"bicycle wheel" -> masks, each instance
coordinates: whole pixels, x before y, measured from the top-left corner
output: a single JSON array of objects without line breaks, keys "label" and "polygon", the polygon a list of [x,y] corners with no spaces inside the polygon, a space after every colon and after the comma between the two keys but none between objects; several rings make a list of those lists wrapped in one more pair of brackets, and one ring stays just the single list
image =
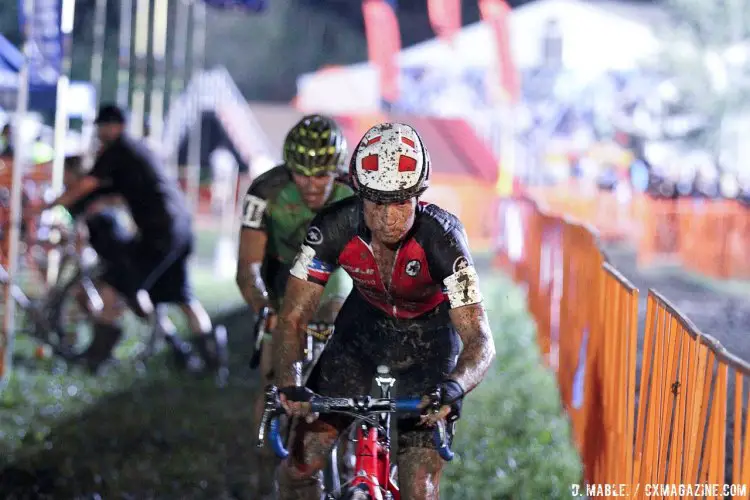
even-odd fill
[{"label": "bicycle wheel", "polygon": [[43,313],[48,322],[48,326],[51,330],[48,336],[49,341],[57,354],[68,360],[74,359],[88,348],[94,338],[92,314],[89,308],[90,301],[89,296],[95,291],[87,290],[94,286],[89,275],[83,273],[80,269],[76,269],[72,276],[51,289],[44,307]]},{"label": "bicycle wheel", "polygon": [[366,486],[362,485],[358,485],[355,489],[350,490],[344,497],[344,500],[373,500]]}]

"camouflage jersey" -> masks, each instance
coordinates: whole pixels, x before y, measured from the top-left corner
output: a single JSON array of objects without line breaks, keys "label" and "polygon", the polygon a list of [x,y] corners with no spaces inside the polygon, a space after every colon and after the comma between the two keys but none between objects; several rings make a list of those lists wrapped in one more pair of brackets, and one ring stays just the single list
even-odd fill
[{"label": "camouflage jersey", "polygon": [[[291,266],[307,234],[308,225],[317,214],[306,205],[288,169],[282,165],[269,170],[255,179],[244,196],[242,215],[242,228],[264,231],[268,238],[262,270],[262,276],[268,290],[272,305],[278,309],[280,300],[283,296]],[[352,285],[351,278],[341,269],[326,286],[325,293],[321,303],[336,298],[342,299],[349,295]],[[346,184],[336,181],[326,205],[353,196],[353,191]]]}]

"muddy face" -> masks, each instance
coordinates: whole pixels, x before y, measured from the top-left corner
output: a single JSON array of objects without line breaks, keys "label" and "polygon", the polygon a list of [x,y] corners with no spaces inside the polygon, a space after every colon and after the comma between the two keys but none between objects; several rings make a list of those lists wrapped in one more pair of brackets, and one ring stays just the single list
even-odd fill
[{"label": "muddy face", "polygon": [[292,175],[294,181],[302,196],[303,201],[310,209],[315,210],[322,208],[332,191],[335,175],[334,173],[327,173],[317,176],[305,176],[294,173]]},{"label": "muddy face", "polygon": [[375,203],[368,200],[364,200],[364,213],[365,223],[372,233],[373,237],[382,243],[388,245],[395,245],[401,241],[414,224],[417,202],[416,197],[403,202],[382,204]]}]

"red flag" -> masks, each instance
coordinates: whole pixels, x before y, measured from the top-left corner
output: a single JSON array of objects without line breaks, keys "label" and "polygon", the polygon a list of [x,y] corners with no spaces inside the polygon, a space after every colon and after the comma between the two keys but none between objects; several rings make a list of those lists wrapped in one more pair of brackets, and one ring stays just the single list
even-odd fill
[{"label": "red flag", "polygon": [[495,37],[498,60],[499,80],[501,87],[511,102],[516,102],[520,96],[520,79],[512,57],[508,25],[510,8],[504,0],[479,0],[479,4],[482,20],[488,23]]},{"label": "red flag", "polygon": [[428,12],[430,23],[434,32],[440,38],[450,40],[454,35],[460,31],[462,25],[461,10],[461,0],[428,0]]},{"label": "red flag", "polygon": [[388,102],[395,102],[398,98],[399,90],[398,86],[399,72],[397,56],[401,48],[401,41],[398,20],[392,7],[385,0],[363,0],[363,13],[368,49],[368,59],[379,71],[381,97]]}]

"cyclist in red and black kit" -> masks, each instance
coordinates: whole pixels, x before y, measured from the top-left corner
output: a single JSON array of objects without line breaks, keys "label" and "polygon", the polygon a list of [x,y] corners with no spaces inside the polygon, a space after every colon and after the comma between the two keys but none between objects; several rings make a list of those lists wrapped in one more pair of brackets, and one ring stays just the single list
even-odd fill
[{"label": "cyclist in red and black kit", "polygon": [[[428,187],[431,160],[418,134],[411,126],[387,122],[369,130],[357,146],[350,163],[351,181],[359,196],[337,202],[321,211],[312,222],[292,269],[278,327],[283,342],[276,344],[275,369],[283,406],[288,414],[306,417],[297,423],[292,436],[291,457],[280,472],[281,499],[320,499],[318,472],[324,465],[327,452],[347,421],[326,416],[316,420],[304,402],[313,392],[332,397],[348,397],[368,393],[377,365],[388,365],[396,376],[398,397],[414,397],[440,390],[442,409],[435,416],[399,420],[399,483],[404,500],[437,499],[442,461],[433,444],[431,427],[437,418],[458,419],[463,396],[479,384],[494,358],[495,350],[465,232],[459,219],[437,206],[417,200]],[[341,309],[335,325],[336,333],[324,352],[306,388],[298,387],[298,368],[303,349],[304,327],[316,308],[328,276],[340,265],[353,279],[354,289]]]}]

